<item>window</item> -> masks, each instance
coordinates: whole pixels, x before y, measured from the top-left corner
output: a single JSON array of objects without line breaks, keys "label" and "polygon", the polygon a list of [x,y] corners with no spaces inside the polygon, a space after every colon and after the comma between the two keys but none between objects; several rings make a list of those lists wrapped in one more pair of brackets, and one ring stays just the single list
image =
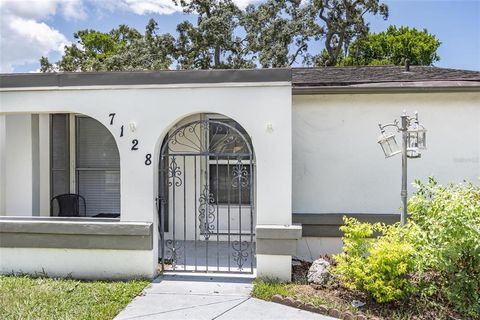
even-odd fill
[{"label": "window", "polygon": [[250,165],[242,162],[240,170],[245,170],[245,178],[239,183],[237,174],[239,167],[234,162],[229,164],[214,164],[210,163],[209,173],[210,181],[210,190],[213,195],[215,203],[226,205],[236,205],[240,204],[245,205],[250,205]]},{"label": "window", "polygon": [[[119,155],[115,140],[108,130],[97,120],[84,116],[72,116],[65,114],[54,114],[51,118],[51,153],[52,157],[51,168],[52,179],[51,183],[52,197],[64,193],[77,193],[85,198],[87,216],[115,216],[120,214],[120,176]],[[73,143],[74,147],[69,145]]]},{"label": "window", "polygon": [[79,194],[85,197],[87,208],[87,215],[108,214],[116,214],[120,213],[120,179],[119,156],[115,140],[108,130],[100,123],[94,119],[88,117],[76,116],[76,166],[75,170],[76,178],[76,187]]},{"label": "window", "polygon": [[51,176],[50,174],[51,194],[52,197],[58,195],[68,193],[70,192],[70,183],[69,152],[70,154],[69,145],[69,116],[66,114],[51,114],[51,126],[50,137],[51,141],[50,146],[51,150],[50,154]]},{"label": "window", "polygon": [[[250,194],[251,184],[253,180],[251,177],[251,169],[253,166],[253,159],[247,144],[251,145],[250,138],[244,129],[236,122],[230,119],[212,119],[229,125],[238,130],[243,136],[242,138],[234,129],[226,130],[226,127],[219,124],[211,123],[209,129],[209,136],[210,150],[211,154],[209,158],[209,179],[210,191],[213,195],[215,203],[222,205],[248,205],[251,203]],[[244,137],[248,141],[245,143]]]}]

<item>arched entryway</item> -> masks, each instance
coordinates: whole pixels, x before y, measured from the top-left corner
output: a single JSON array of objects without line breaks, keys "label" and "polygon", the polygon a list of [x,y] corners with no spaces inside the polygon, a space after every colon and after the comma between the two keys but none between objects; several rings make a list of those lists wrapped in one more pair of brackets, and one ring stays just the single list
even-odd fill
[{"label": "arched entryway", "polygon": [[163,143],[160,153],[160,186],[159,190],[160,252],[161,265],[164,271],[205,272],[231,272],[252,273],[255,266],[255,160],[251,140],[243,128],[232,119],[213,115],[206,115],[180,125],[169,133]]}]

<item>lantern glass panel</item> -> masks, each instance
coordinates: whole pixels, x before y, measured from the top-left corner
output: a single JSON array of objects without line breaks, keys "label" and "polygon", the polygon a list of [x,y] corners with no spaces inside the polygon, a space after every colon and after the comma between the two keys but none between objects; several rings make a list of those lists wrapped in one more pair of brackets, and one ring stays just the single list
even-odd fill
[{"label": "lantern glass panel", "polygon": [[418,130],[415,129],[407,131],[407,148],[414,149],[418,148]]},{"label": "lantern glass panel", "polygon": [[426,149],[426,130],[424,129],[419,129],[417,132],[417,140],[418,148],[421,149]]},{"label": "lantern glass panel", "polygon": [[389,135],[388,135],[383,134],[379,137],[378,142],[382,148],[386,158],[390,157],[397,154],[401,152],[400,148],[397,143],[393,134]]}]

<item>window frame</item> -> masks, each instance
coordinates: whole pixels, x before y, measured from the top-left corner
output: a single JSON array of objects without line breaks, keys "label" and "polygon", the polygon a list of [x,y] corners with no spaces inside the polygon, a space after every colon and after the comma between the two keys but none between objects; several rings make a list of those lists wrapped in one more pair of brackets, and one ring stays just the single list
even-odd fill
[{"label": "window frame", "polygon": [[[77,143],[78,139],[79,129],[77,125],[77,120],[80,118],[89,118],[98,121],[98,120],[83,114],[73,113],[58,113],[67,115],[67,127],[68,155],[68,181],[69,179],[68,188],[68,193],[77,193],[79,189],[79,181],[78,174],[82,171],[93,171],[97,170],[102,171],[113,171],[121,174],[120,161],[118,167],[104,167],[100,168],[90,167],[77,167],[78,145]],[[52,128],[53,124],[52,117],[50,117],[50,135],[49,139],[50,143],[50,160],[53,154],[52,135]],[[50,167],[50,200],[53,196],[53,182],[52,177],[53,169],[51,164]],[[121,205],[119,214],[121,215]],[[121,191],[120,196],[121,198]]]}]

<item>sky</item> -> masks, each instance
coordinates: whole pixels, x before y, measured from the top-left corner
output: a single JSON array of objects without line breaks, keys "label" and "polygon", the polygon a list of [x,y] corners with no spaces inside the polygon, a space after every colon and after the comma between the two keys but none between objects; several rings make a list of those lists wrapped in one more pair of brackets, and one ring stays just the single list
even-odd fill
[{"label": "sky", "polygon": [[[60,58],[65,45],[74,42],[73,32],[84,29],[93,29],[105,32],[121,24],[126,24],[136,28],[143,33],[145,26],[151,17],[158,22],[160,31],[175,34],[176,25],[185,19],[194,20],[195,16],[183,14],[170,0],[0,0],[0,73],[19,72],[36,72],[39,68],[39,57],[48,56],[51,62],[55,62]],[[385,21],[379,17],[369,17],[370,29],[373,33],[383,31],[390,25],[415,27],[419,29],[425,28],[431,33],[436,35],[442,43],[438,51],[441,60],[433,65],[440,67],[474,70],[480,70],[480,0],[383,0],[389,7],[389,18]],[[242,8],[251,3],[257,3],[263,0],[233,0]],[[322,46],[318,43],[310,48],[312,52],[320,51]]]}]

